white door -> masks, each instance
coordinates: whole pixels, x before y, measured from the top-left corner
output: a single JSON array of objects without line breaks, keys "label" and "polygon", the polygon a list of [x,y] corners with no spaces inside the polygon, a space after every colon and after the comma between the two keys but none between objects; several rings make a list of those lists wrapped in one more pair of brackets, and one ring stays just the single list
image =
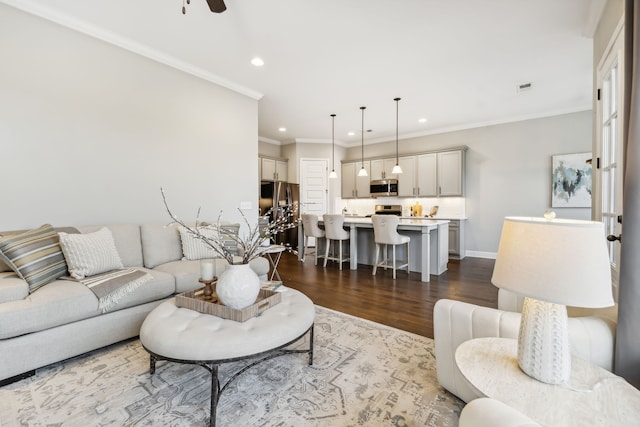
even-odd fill
[{"label": "white door", "polygon": [[[599,95],[599,99],[597,103],[597,141],[595,157],[592,165],[598,173],[599,189],[595,204],[595,218],[604,221],[606,235],[621,236],[622,209],[623,203],[622,197],[623,163],[623,98],[624,94],[623,81],[623,55],[624,33],[621,29],[608,52],[598,67],[597,76],[597,84]],[[618,241],[608,241],[614,296],[617,300],[619,276],[620,245]]]},{"label": "white door", "polygon": [[[300,213],[308,213],[320,216],[328,212],[327,206],[328,194],[328,160],[324,159],[301,159],[301,171],[300,200],[301,204]],[[315,242],[311,241],[310,244],[315,246]]]}]

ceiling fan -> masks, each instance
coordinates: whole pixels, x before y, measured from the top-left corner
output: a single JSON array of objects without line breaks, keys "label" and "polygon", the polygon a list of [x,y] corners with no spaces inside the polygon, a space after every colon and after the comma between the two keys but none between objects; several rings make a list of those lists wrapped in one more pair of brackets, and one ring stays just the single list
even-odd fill
[{"label": "ceiling fan", "polygon": [[[207,0],[207,2],[211,11],[212,12],[217,13],[221,13],[225,11],[226,10],[226,6],[224,2],[224,0]],[[182,11],[183,14],[186,14],[186,9],[184,4],[184,0],[183,0],[183,4]],[[190,0],[186,0],[186,4],[190,4]]]}]

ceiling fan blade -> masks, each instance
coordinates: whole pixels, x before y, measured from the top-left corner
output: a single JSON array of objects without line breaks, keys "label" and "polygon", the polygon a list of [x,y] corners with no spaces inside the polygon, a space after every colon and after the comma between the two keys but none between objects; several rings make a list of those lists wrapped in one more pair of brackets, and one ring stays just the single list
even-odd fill
[{"label": "ceiling fan blade", "polygon": [[226,10],[226,6],[224,2],[224,0],[207,0],[207,2],[211,11],[215,13],[221,13],[225,11]]}]

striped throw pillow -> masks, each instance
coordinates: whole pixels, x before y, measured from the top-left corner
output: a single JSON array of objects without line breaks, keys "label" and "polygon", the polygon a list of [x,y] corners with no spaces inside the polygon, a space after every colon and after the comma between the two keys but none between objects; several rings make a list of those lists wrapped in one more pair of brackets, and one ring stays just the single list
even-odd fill
[{"label": "striped throw pillow", "polygon": [[39,228],[18,234],[10,234],[0,238],[0,256],[7,265],[28,283],[30,293],[58,278],[67,274],[67,265],[59,241],[58,235],[50,224],[45,224]]},{"label": "striped throw pillow", "polygon": [[69,274],[76,279],[80,279],[124,267],[116,247],[112,232],[108,228],[104,227],[95,232],[83,234],[69,234],[62,232],[59,233],[62,250],[68,266]]}]

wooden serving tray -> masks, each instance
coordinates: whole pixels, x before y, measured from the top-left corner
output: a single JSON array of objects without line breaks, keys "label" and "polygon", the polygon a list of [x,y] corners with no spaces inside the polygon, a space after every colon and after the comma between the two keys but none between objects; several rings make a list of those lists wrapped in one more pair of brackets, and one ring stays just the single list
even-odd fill
[{"label": "wooden serving tray", "polygon": [[197,290],[183,293],[176,295],[175,300],[176,307],[181,307],[207,314],[235,321],[242,322],[257,316],[264,311],[281,302],[281,293],[264,289],[260,290],[255,303],[241,310],[235,309],[224,305],[220,303],[215,292],[212,296],[212,300],[208,301],[204,300],[204,287]]}]

